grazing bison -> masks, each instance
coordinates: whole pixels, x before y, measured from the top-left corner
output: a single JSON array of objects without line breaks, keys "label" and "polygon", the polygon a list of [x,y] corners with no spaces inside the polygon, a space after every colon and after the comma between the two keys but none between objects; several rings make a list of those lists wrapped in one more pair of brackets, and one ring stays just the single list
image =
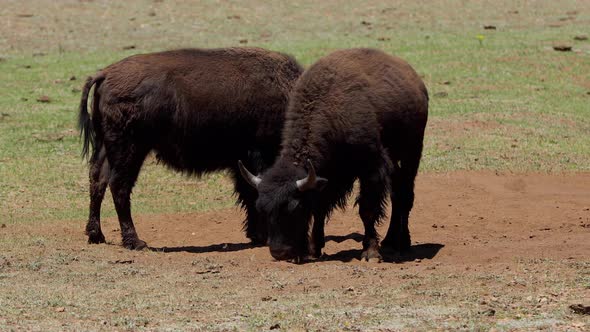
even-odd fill
[{"label": "grazing bison", "polygon": [[[258,173],[271,165],[280,150],[281,135],[289,93],[303,69],[291,56],[257,48],[228,48],[224,49],[187,49],[132,56],[109,66],[88,79],[83,89],[79,117],[79,125],[83,139],[83,156],[89,154],[89,144],[93,149],[90,159],[90,210],[86,232],[90,244],[106,242],[100,226],[100,207],[108,184],[111,190],[120,225],[124,247],[139,250],[147,245],[140,240],[133,225],[130,208],[130,195],[145,158],[150,151],[154,151],[158,160],[175,170],[198,175],[227,168],[232,174],[238,199],[247,214],[245,224],[246,234],[254,243],[265,244],[267,228],[257,216],[255,205],[256,193],[239,174],[236,160],[243,159]],[[87,110],[88,94],[95,85],[91,118]]]},{"label": "grazing bison", "polygon": [[[372,49],[349,49],[335,52],[321,59],[304,73],[297,82],[291,96],[287,112],[280,157],[261,177],[253,175],[239,162],[241,173],[258,192],[256,205],[260,217],[269,224],[268,242],[272,256],[279,260],[292,259],[299,260],[307,255],[320,256],[324,243],[324,221],[336,207],[344,207],[356,178],[360,180],[360,192],[356,202],[365,228],[362,259],[380,259],[378,237],[375,226],[385,215],[386,196],[390,193],[392,205],[391,224],[382,245],[385,249],[406,250],[411,246],[408,219],[414,198],[414,181],[420,162],[428,110],[428,97],[425,85],[413,69],[403,60]],[[314,223],[310,233],[312,215]]]}]

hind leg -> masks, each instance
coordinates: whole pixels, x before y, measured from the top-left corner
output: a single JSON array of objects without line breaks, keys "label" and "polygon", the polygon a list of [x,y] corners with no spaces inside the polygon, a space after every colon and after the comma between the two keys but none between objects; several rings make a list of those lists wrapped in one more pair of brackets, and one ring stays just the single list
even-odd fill
[{"label": "hind leg", "polygon": [[392,175],[392,184],[391,197],[392,209],[390,225],[386,236],[381,245],[384,250],[389,251],[406,251],[410,249],[411,245],[411,239],[408,225],[410,212],[413,206],[414,198],[414,181],[419,167],[421,152],[421,144],[420,148],[415,150],[413,154],[402,159],[399,165],[396,166]]},{"label": "hind leg", "polygon": [[131,215],[131,211],[130,196],[144,160],[149,150],[139,146],[126,140],[111,141],[107,146],[107,153],[111,168],[111,174],[109,184],[120,225],[123,243],[124,248],[139,250],[144,248],[148,245],[144,241],[140,240],[136,232]]},{"label": "hind leg", "polygon": [[106,158],[106,151],[103,147],[91,161],[89,174],[90,182],[90,198],[89,217],[85,232],[88,237],[88,243],[94,244],[105,243],[105,238],[101,230],[100,219],[100,214],[101,206],[109,179],[110,173],[109,164]]},{"label": "hind leg", "polygon": [[389,186],[390,164],[385,160],[373,170],[359,178],[360,182],[360,193],[357,202],[359,206],[359,213],[364,225],[365,231],[363,242],[363,251],[361,257],[362,260],[370,261],[373,260],[381,260],[381,256],[379,253],[379,236],[374,226],[381,221],[385,213],[385,201]]}]

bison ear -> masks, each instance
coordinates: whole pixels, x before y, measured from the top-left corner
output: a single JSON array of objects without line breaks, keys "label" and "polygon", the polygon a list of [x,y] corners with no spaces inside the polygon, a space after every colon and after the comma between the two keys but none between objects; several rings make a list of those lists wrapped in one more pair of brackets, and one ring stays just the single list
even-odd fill
[{"label": "bison ear", "polygon": [[238,160],[238,164],[239,168],[241,174],[244,178],[250,185],[256,189],[260,183],[262,181],[260,177],[256,176],[255,176],[246,169],[241,160]]},{"label": "bison ear", "polygon": [[328,182],[328,180],[324,178],[320,177],[317,177],[316,182],[315,190],[320,191],[321,191],[327,186]]}]

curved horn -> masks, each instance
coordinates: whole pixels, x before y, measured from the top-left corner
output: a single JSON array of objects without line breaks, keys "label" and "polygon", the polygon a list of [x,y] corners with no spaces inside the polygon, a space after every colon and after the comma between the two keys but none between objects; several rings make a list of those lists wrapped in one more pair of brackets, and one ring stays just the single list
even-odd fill
[{"label": "curved horn", "polygon": [[241,160],[238,160],[238,164],[239,168],[241,174],[244,178],[252,187],[257,188],[261,181],[262,181],[260,177],[256,176],[255,176],[246,169]]},{"label": "curved horn", "polygon": [[301,191],[306,191],[315,187],[317,179],[315,170],[313,166],[313,165],[309,159],[307,159],[306,162],[308,173],[307,177],[304,178],[296,181],[297,188]]}]

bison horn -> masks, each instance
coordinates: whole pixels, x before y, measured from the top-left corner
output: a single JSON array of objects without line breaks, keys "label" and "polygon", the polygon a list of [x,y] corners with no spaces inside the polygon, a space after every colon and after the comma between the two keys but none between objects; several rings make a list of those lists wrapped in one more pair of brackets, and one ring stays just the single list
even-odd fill
[{"label": "bison horn", "polygon": [[313,166],[313,165],[309,159],[307,159],[306,162],[308,173],[307,177],[304,178],[296,181],[297,188],[302,192],[315,188],[317,179],[315,170]]},{"label": "bison horn", "polygon": [[247,170],[243,164],[241,160],[239,160],[238,163],[239,169],[241,174],[244,178],[252,187],[257,188],[261,181],[262,181],[260,177],[254,175]]}]

